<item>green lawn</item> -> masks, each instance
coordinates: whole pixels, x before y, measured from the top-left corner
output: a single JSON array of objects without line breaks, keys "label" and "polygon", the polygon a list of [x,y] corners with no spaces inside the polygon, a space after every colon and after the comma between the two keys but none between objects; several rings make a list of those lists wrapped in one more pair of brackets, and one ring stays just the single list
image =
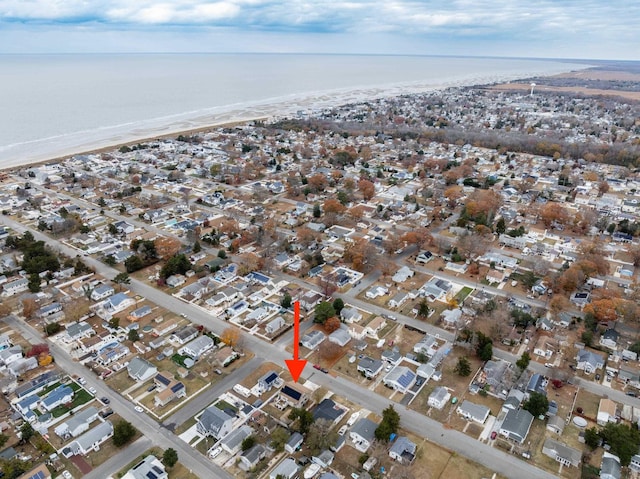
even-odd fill
[{"label": "green lawn", "polygon": [[455,299],[459,304],[463,304],[462,303],[466,298],[473,290],[473,288],[465,286],[456,294]]},{"label": "green lawn", "polygon": [[84,389],[80,389],[80,390],[76,392],[69,408],[67,405],[61,405],[55,408],[51,412],[53,417],[56,418],[68,412],[68,411],[88,402],[94,398],[89,392]]}]

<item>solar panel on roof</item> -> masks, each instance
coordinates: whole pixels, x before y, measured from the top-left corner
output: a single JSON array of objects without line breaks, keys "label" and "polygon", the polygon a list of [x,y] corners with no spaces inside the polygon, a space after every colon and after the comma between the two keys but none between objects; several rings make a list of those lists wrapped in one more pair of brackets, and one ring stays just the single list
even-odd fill
[{"label": "solar panel on roof", "polygon": [[301,393],[295,390],[288,386],[285,386],[282,391],[285,394],[295,399],[295,400],[299,400],[301,396]]},{"label": "solar panel on roof", "polygon": [[149,479],[157,479],[157,477],[153,472],[149,471],[148,471],[146,475]]},{"label": "solar panel on roof", "polygon": [[159,474],[159,475],[163,473],[163,472],[158,466],[154,465],[152,465],[152,469],[157,473]]}]

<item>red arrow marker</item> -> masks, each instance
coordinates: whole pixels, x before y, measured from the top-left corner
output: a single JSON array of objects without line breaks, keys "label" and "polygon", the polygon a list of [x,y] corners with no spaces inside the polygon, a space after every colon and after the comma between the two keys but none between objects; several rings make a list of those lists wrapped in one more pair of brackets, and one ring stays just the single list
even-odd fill
[{"label": "red arrow marker", "polygon": [[293,350],[293,359],[285,360],[285,362],[295,382],[297,382],[308,360],[304,359],[299,359],[299,332],[300,310],[300,305],[297,300],[294,304],[294,327]]}]

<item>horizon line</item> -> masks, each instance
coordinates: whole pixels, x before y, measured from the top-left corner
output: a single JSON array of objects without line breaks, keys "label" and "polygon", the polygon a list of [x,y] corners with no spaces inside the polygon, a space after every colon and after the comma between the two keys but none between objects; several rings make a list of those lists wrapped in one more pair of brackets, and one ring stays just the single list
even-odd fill
[{"label": "horizon line", "polygon": [[60,56],[67,55],[71,56],[78,55],[158,55],[280,55],[335,56],[369,56],[392,57],[425,57],[493,59],[516,60],[551,61],[572,62],[639,63],[640,59],[635,60],[623,59],[583,58],[555,57],[523,56],[475,55],[447,54],[389,53],[362,53],[354,52],[350,53],[338,52],[275,52],[241,51],[237,52],[229,51],[150,51],[128,52],[119,51],[89,52],[72,51],[66,52],[0,52],[0,56]]}]

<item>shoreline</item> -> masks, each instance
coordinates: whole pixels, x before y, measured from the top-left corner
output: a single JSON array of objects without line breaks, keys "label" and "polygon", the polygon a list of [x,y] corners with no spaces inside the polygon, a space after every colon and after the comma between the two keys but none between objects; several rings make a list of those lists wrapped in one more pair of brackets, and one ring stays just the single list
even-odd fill
[{"label": "shoreline", "polygon": [[559,68],[555,71],[539,72],[521,72],[516,74],[493,76],[467,76],[455,79],[446,78],[437,83],[424,83],[418,82],[314,92],[269,99],[244,105],[230,105],[147,120],[142,122],[98,128],[90,131],[83,131],[11,145],[0,147],[0,171],[12,170],[30,165],[40,165],[69,158],[76,155],[101,153],[114,150],[123,145],[130,145],[162,138],[199,133],[258,120],[268,120],[280,117],[290,117],[300,110],[311,114],[317,110],[382,98],[431,92],[448,88],[476,86],[504,83],[536,76],[552,76],[572,71],[590,69],[592,65],[570,65],[565,68]]}]

